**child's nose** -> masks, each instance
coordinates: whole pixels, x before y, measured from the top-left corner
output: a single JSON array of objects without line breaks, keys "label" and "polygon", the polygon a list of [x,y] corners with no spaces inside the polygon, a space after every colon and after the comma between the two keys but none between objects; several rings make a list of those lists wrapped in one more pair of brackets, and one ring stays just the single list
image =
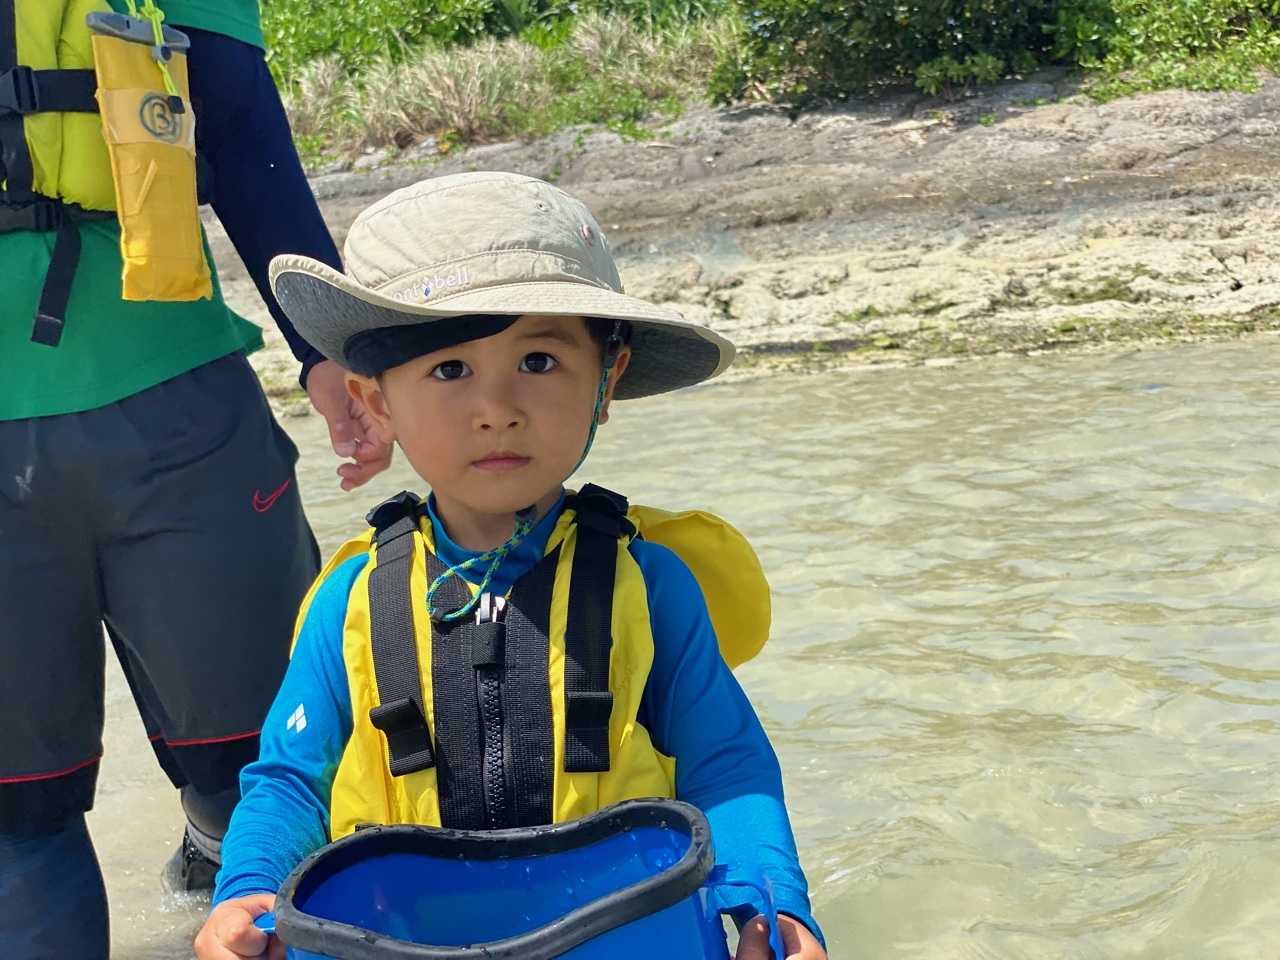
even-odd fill
[{"label": "child's nose", "polygon": [[478,425],[481,430],[512,429],[522,426],[525,418],[513,391],[503,384],[494,384],[484,392],[478,412]]}]

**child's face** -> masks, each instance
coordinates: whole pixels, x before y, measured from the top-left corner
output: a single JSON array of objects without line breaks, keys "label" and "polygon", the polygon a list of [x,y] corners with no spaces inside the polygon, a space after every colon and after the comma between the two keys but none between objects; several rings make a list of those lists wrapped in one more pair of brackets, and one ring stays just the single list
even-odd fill
[{"label": "child's face", "polygon": [[[601,347],[591,338],[583,318],[522,316],[507,331],[425,355],[385,372],[379,380],[349,375],[351,391],[367,408],[384,442],[398,441],[415,472],[431,486],[440,517],[452,535],[492,528],[501,543],[510,533],[513,512],[537,504],[540,517],[558,498],[562,483],[574,469],[586,445],[603,370]],[[615,366],[600,419],[605,423],[614,385],[629,359],[629,348],[623,347]]]}]

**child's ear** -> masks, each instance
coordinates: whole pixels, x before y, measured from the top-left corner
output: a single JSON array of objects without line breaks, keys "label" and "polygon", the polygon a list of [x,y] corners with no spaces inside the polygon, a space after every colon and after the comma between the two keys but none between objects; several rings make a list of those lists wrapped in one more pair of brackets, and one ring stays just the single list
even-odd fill
[{"label": "child's ear", "polygon": [[378,379],[348,372],[345,379],[347,391],[352,397],[367,413],[372,422],[379,437],[385,443],[390,444],[397,439],[391,419],[386,393]]},{"label": "child's ear", "polygon": [[624,345],[620,349],[613,366],[606,389],[604,401],[600,412],[599,423],[603,424],[608,421],[610,404],[618,381],[628,366],[632,350],[629,345]]}]

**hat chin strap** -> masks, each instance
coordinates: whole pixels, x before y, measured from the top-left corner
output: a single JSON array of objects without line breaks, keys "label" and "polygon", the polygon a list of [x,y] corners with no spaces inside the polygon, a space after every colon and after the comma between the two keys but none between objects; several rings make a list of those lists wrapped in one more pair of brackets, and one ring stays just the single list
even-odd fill
[{"label": "hat chin strap", "polygon": [[[518,511],[515,518],[515,529],[512,536],[500,546],[450,568],[436,578],[428,588],[426,599],[429,616],[433,622],[450,622],[462,619],[474,610],[502,562],[530,533],[537,518],[536,504]],[[479,567],[487,563],[488,567],[480,584],[466,604],[457,610],[446,613],[432,606],[434,595],[448,578]],[[621,321],[616,321],[605,346],[603,370],[597,394],[591,426],[585,447],[571,474],[581,467],[591,448],[598,428],[610,377],[623,343]]]},{"label": "hat chin strap", "polygon": [[597,431],[605,400],[609,379],[616,362],[617,357],[623,344],[622,333],[622,321],[615,321],[614,326],[606,342],[603,365],[603,370],[599,386],[591,425],[585,447],[571,474],[577,471],[585,460],[592,446]]}]

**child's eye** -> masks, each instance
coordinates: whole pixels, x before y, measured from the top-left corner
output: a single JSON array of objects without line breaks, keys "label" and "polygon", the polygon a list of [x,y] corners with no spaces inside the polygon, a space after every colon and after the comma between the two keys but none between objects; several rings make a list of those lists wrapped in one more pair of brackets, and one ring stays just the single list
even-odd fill
[{"label": "child's eye", "polygon": [[521,372],[540,373],[548,372],[557,365],[557,361],[551,356],[545,353],[532,353],[523,358],[519,368]]},{"label": "child's eye", "polygon": [[459,379],[469,371],[467,365],[459,360],[450,360],[441,363],[431,370],[430,376],[444,381]]}]

